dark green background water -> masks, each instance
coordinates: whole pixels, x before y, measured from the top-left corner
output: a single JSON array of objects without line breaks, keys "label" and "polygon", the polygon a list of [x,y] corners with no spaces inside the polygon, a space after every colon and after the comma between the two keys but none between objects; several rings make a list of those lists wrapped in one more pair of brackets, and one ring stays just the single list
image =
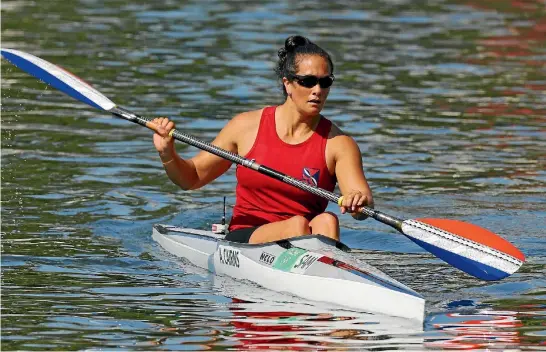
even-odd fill
[{"label": "dark green background water", "polygon": [[[178,128],[209,141],[234,114],[283,102],[273,71],[276,53],[288,35],[304,34],[331,52],[336,65],[336,80],[324,113],[357,139],[378,209],[400,217],[443,217],[472,222],[502,235],[527,254],[527,262],[518,273],[500,282],[484,282],[471,278],[436,259],[380,223],[341,217],[343,241],[357,250],[358,256],[422,293],[427,298],[427,318],[423,327],[404,327],[388,319],[301,302],[242,283],[214,278],[167,255],[151,238],[151,226],[156,222],[206,228],[221,218],[223,195],[234,204],[234,168],[204,190],[181,192],[165,176],[148,130],[97,112],[48,87],[2,60],[2,175],[2,350],[266,349],[338,349],[511,348],[532,349],[546,344],[545,235],[546,213],[546,11],[542,1],[336,1],[225,1],[2,1],[2,46],[30,52],[64,67],[87,80],[115,102],[145,116],[172,116]],[[189,158],[196,151],[179,143],[178,151]],[[241,294],[254,303],[238,303]]]}]

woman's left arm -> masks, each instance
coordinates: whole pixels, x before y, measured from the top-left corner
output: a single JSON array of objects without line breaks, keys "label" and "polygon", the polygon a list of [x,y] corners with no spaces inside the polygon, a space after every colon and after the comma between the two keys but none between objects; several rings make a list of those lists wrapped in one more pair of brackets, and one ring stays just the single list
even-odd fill
[{"label": "woman's left arm", "polygon": [[335,165],[335,173],[343,199],[341,207],[341,213],[350,212],[353,217],[358,220],[364,220],[367,216],[357,211],[359,207],[364,206],[373,207],[374,203],[372,193],[367,181],[364,173],[361,152],[355,140],[347,135],[342,134],[332,137],[331,144]]}]

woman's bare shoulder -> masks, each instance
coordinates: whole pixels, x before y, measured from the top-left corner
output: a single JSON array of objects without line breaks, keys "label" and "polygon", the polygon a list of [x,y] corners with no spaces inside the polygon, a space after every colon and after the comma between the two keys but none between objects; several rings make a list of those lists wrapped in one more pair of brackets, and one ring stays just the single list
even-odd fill
[{"label": "woman's bare shoulder", "polygon": [[256,110],[252,111],[248,111],[240,113],[231,118],[221,131],[221,134],[237,135],[246,131],[258,128],[260,120],[261,112],[263,110]]},{"label": "woman's bare shoulder", "polygon": [[229,123],[239,127],[243,126],[247,128],[248,128],[254,125],[259,125],[259,124],[263,109],[259,109],[259,110],[248,111],[240,113],[236,115],[231,119]]},{"label": "woman's bare shoulder", "polygon": [[246,155],[252,146],[256,138],[260,123],[261,116],[263,109],[258,110],[248,111],[236,115],[231,119],[221,132],[220,135],[230,140],[233,146],[233,148],[239,155]]},{"label": "woman's bare shoulder", "polygon": [[332,121],[332,125],[329,134],[328,139],[334,139],[337,137],[343,137],[341,138],[337,138],[337,140],[343,139],[347,138],[352,139],[349,135],[344,132],[341,128],[334,123]]},{"label": "woman's bare shoulder", "polygon": [[346,133],[338,126],[332,122],[332,126],[328,138],[328,146],[332,149],[336,151],[343,151],[348,149],[356,151],[359,149],[357,144],[355,140],[351,136]]}]

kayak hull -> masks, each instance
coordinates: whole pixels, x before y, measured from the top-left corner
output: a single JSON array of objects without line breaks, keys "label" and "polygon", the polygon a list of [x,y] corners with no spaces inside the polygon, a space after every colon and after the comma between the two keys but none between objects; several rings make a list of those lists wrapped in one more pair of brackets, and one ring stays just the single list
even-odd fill
[{"label": "kayak hull", "polygon": [[349,248],[342,243],[323,236],[301,236],[286,240],[260,244],[244,244],[224,240],[224,236],[201,230],[182,228],[166,225],[153,225],[153,239],[169,252],[217,275],[226,275],[237,279],[248,280],[273,291],[285,292],[306,299],[334,304],[355,310],[388,315],[423,321],[425,302],[421,295],[371,266],[359,261],[348,252]]}]

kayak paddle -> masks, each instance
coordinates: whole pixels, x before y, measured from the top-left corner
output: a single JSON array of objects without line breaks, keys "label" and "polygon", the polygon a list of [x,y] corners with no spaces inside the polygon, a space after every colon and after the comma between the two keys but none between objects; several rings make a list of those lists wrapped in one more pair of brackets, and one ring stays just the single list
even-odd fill
[{"label": "kayak paddle", "polygon": [[[391,226],[423,248],[453,266],[471,275],[483,280],[498,280],[506,277],[517,271],[525,260],[524,255],[512,244],[490,231],[475,225],[456,220],[429,218],[402,220],[368,207],[361,207],[359,211],[383,223]],[[59,67],[35,56],[21,51],[10,49],[0,49],[2,56],[19,68],[76,99],[98,109],[106,111],[118,117],[142,125],[156,132],[157,127],[151,120],[137,115],[123,108],[119,107],[101,93],[79,78]],[[223,149],[174,129],[169,133],[173,138],[223,158],[324,198],[337,204],[341,204],[343,197],[309,184]]]}]

